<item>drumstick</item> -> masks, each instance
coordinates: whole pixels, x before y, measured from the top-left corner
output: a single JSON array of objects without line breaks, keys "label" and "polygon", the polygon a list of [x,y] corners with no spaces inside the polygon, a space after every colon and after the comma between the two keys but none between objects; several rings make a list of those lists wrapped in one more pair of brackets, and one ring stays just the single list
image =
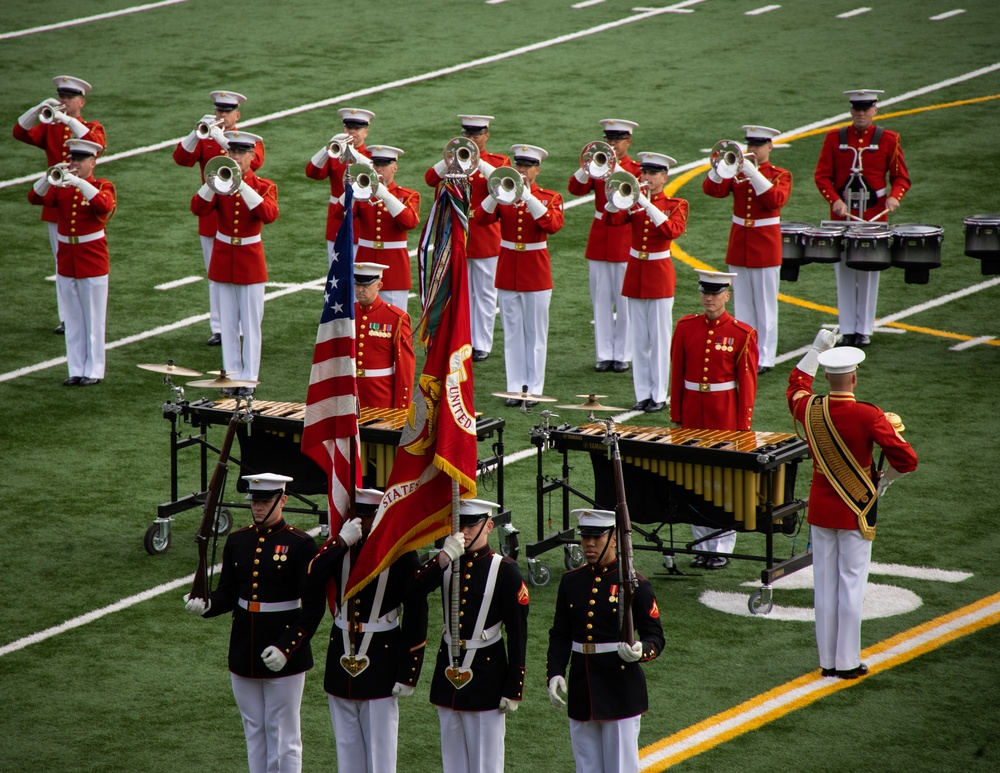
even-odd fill
[{"label": "drumstick", "polygon": [[847,217],[853,220],[861,222],[869,222],[867,221],[866,221],[861,217],[848,212]]},{"label": "drumstick", "polygon": [[888,214],[888,209],[884,209],[884,210],[877,214],[867,221],[863,222],[873,222],[878,219],[879,219]]}]

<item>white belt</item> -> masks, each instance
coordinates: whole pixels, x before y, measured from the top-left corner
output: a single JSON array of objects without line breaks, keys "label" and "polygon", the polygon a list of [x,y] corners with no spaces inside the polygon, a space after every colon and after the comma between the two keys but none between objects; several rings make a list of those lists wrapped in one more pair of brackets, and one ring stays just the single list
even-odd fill
[{"label": "white belt", "polygon": [[875,195],[878,197],[882,197],[886,195],[888,189],[884,187],[875,191]]},{"label": "white belt", "polygon": [[599,211],[595,211],[595,219],[598,220],[603,220],[604,218],[604,213]]},{"label": "white belt", "polygon": [[572,641],[572,651],[584,654],[600,654],[613,652],[617,652],[619,647],[619,642],[589,643],[584,643]]},{"label": "white belt", "polygon": [[684,384],[685,388],[692,391],[705,392],[721,392],[736,389],[737,383],[733,381],[714,383],[697,383],[684,380]]},{"label": "white belt", "polygon": [[[393,610],[372,622],[361,622],[357,623],[356,632],[382,632],[392,630],[399,627],[399,615],[397,610]],[[335,625],[342,630],[349,630],[349,622],[338,616],[334,618]]]},{"label": "white belt", "polygon": [[672,257],[669,249],[664,251],[654,252],[637,251],[637,250],[630,248],[629,252],[630,256],[642,260],[660,260]]},{"label": "white belt", "polygon": [[342,199],[340,197],[336,197],[331,195],[329,201],[330,204],[334,205],[343,203]]},{"label": "white belt", "polygon": [[749,218],[744,219],[733,215],[732,220],[733,224],[741,225],[748,228],[752,228],[776,225],[780,225],[780,217],[763,218],[754,220]]},{"label": "white belt", "polygon": [[547,249],[547,241],[532,243],[516,243],[505,240],[501,240],[500,247],[520,252],[521,251],[532,251]]},{"label": "white belt", "polygon": [[405,249],[409,246],[406,241],[374,241],[358,238],[358,246],[377,250],[390,249]]},{"label": "white belt", "polygon": [[261,241],[261,234],[242,237],[236,236],[231,237],[223,234],[221,232],[217,232],[215,238],[221,242],[235,246],[255,244]]},{"label": "white belt", "polygon": [[[480,638],[472,640],[461,640],[461,648],[468,650],[483,648],[494,644],[500,640],[502,628],[502,621],[494,625],[483,630]],[[451,636],[449,630],[443,630],[443,641],[450,647],[451,643]]]},{"label": "white belt", "polygon": [[258,612],[263,613],[292,611],[301,608],[301,599],[297,599],[279,602],[265,602],[249,601],[241,597],[238,601],[239,606],[251,612]]},{"label": "white belt", "polygon": [[62,234],[57,233],[57,238],[58,242],[66,244],[81,244],[97,240],[105,237],[105,229],[98,230],[100,231],[78,236],[65,236]]},{"label": "white belt", "polygon": [[366,378],[388,376],[395,374],[395,369],[394,365],[387,368],[371,369],[357,368],[357,378]]}]

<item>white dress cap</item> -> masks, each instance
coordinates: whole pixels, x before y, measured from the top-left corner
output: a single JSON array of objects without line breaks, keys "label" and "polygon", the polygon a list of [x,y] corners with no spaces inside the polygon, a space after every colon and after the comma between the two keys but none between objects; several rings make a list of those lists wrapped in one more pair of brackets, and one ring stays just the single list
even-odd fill
[{"label": "white dress cap", "polygon": [[516,144],[511,146],[510,150],[515,159],[524,159],[532,161],[538,164],[548,156],[548,152],[540,147],[526,144]]},{"label": "white dress cap", "polygon": [[764,142],[773,140],[773,138],[780,134],[779,130],[768,127],[753,125],[745,125],[741,127],[745,134],[745,140],[748,142]]},{"label": "white dress cap", "polygon": [[827,374],[846,374],[855,371],[857,367],[865,358],[865,354],[861,349],[849,346],[828,349],[818,355],[818,362],[825,370]]},{"label": "white dress cap", "polygon": [[91,84],[79,78],[65,75],[53,77],[52,81],[58,91],[70,91],[85,95],[92,89]]},{"label": "white dress cap", "polygon": [[349,122],[367,125],[375,118],[375,113],[369,110],[354,108],[342,108],[338,110],[338,114],[345,123]]},{"label": "white dress cap", "polygon": [[673,158],[664,154],[649,152],[639,152],[637,157],[641,166],[652,166],[661,168],[667,170],[676,165],[677,161]]},{"label": "white dress cap", "polygon": [[579,526],[581,530],[585,529],[605,531],[615,526],[615,513],[611,511],[587,508],[579,508],[571,511],[571,515],[577,518]]},{"label": "white dress cap", "polygon": [[210,96],[218,109],[225,111],[233,110],[241,104],[245,102],[247,98],[243,95],[235,92],[222,90],[210,91]]}]

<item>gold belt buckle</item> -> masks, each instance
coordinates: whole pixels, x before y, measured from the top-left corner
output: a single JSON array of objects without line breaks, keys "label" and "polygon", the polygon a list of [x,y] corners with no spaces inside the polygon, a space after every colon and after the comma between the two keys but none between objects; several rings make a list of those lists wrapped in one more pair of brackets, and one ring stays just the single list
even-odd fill
[{"label": "gold belt buckle", "polygon": [[374,241],[373,244],[373,248],[376,250],[380,250],[384,249],[384,246],[382,241]]},{"label": "gold belt buckle", "polygon": [[592,655],[596,653],[596,645],[592,643],[583,643],[581,646],[582,650],[582,654]]},{"label": "gold belt buckle", "polygon": [[522,252],[526,250],[526,245],[523,243],[515,243],[514,247],[515,251]]},{"label": "gold belt buckle", "polygon": [[749,228],[753,228],[754,220],[750,218],[745,218],[744,221],[744,226]]},{"label": "gold belt buckle", "polygon": [[231,244],[234,246],[240,246],[242,242],[242,238],[237,236],[233,236],[232,238],[231,236]]},{"label": "gold belt buckle", "polygon": [[364,369],[357,369],[357,377],[360,378],[364,378],[365,374],[365,373]]},{"label": "gold belt buckle", "polygon": [[69,236],[68,239],[68,243],[74,245],[79,243],[79,237],[75,236]]},{"label": "gold belt buckle", "polygon": [[249,612],[258,613],[260,612],[260,602],[254,601],[250,601],[247,608]]},{"label": "gold belt buckle", "polygon": [[699,383],[699,392],[706,393],[711,391],[709,383],[703,383]]},{"label": "gold belt buckle", "polygon": [[640,251],[636,257],[640,260],[647,260],[649,256],[649,253],[645,251]]}]

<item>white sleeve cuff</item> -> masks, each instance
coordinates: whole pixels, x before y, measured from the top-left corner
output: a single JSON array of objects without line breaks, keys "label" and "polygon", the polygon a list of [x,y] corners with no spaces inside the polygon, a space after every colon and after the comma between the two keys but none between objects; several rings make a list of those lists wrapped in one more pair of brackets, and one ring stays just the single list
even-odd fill
[{"label": "white sleeve cuff", "polygon": [[645,208],[647,214],[649,218],[657,228],[669,219],[666,214],[649,203]]},{"label": "white sleeve cuff", "polygon": [[254,189],[242,181],[238,191],[247,205],[251,210],[254,209],[263,202],[263,197]]},{"label": "white sleeve cuff", "polygon": [[329,156],[326,146],[325,146],[318,151],[317,151],[311,159],[311,163],[316,167],[320,168],[324,166]]},{"label": "white sleeve cuff", "polygon": [[395,218],[404,211],[405,205],[396,197],[380,186],[376,194],[383,202],[390,215]]},{"label": "white sleeve cuff", "polygon": [[496,207],[498,202],[491,194],[487,194],[487,195],[483,200],[481,204],[481,209],[489,213],[493,213]]},{"label": "white sleeve cuff", "polygon": [[193,131],[181,140],[180,144],[187,152],[192,153],[196,150],[199,140],[196,131]]},{"label": "white sleeve cuff", "polygon": [[88,181],[80,179],[76,186],[89,202],[91,200],[100,192],[98,188]]},{"label": "white sleeve cuff", "polygon": [[480,158],[478,166],[479,171],[486,177],[493,173],[497,169],[495,167],[481,158]]},{"label": "white sleeve cuff", "polygon": [[438,177],[443,178],[447,172],[448,166],[444,160],[442,159],[435,164],[433,168]]},{"label": "white sleeve cuff", "polygon": [[708,174],[708,178],[714,183],[722,183],[723,178],[717,174],[714,168],[710,168]]},{"label": "white sleeve cuff", "polygon": [[539,200],[533,195],[529,194],[530,198],[525,199],[526,206],[534,219],[537,220],[544,216],[547,211],[546,205]]},{"label": "white sleeve cuff", "polygon": [[40,196],[45,196],[48,192],[51,186],[48,180],[47,174],[43,174],[43,176],[34,183],[33,188],[36,193]]},{"label": "white sleeve cuff", "polygon": [[207,183],[202,185],[198,191],[199,196],[206,201],[212,201],[215,195],[214,191]]}]

